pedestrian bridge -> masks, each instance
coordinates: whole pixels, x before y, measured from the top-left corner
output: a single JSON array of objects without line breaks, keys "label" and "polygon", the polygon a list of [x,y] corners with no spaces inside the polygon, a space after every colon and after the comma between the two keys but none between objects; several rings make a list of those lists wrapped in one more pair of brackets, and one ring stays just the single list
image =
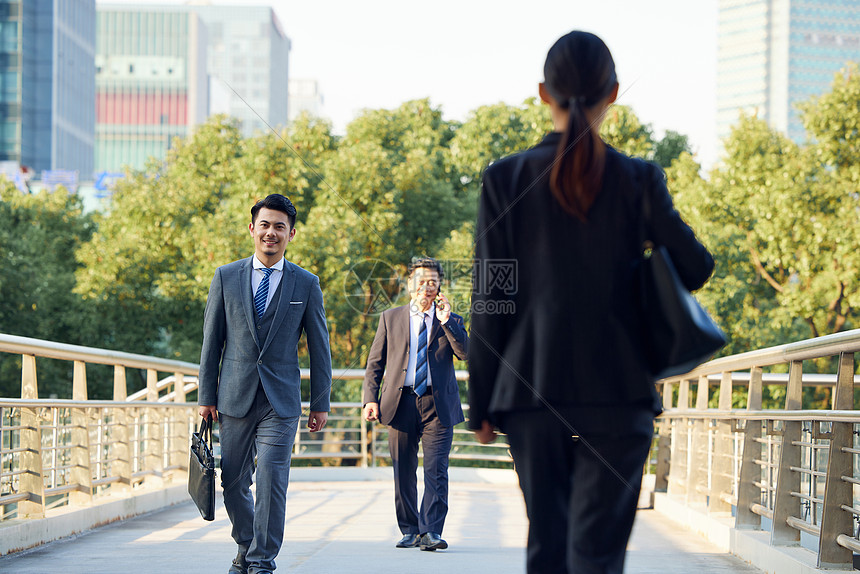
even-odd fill
[{"label": "pedestrian bridge", "polygon": [[[629,547],[627,571],[825,572],[851,571],[858,549],[857,525],[860,514],[859,413],[854,411],[855,357],[860,348],[860,329],[715,360],[689,373],[659,382],[666,411],[656,422],[651,461],[647,466],[642,503]],[[21,398],[0,398],[0,572],[115,572],[133,567],[137,572],[224,571],[235,550],[223,506],[218,508],[215,522],[203,522],[185,492],[189,435],[196,421],[196,407],[185,398],[196,389],[197,365],[0,334],[0,351],[21,357]],[[393,487],[387,464],[385,428],[362,422],[358,403],[335,403],[325,432],[297,436],[288,505],[286,542],[278,563],[281,571],[326,572],[342,568],[355,572],[523,571],[527,522],[505,445],[478,445],[467,430],[456,430],[452,468],[451,509],[444,535],[451,545],[449,551],[431,553],[393,548],[399,536],[393,518]],[[71,399],[38,399],[37,356],[70,361],[73,381]],[[92,401],[87,398],[87,364],[106,364],[114,366],[114,401]],[[804,395],[819,387],[831,396],[831,409],[804,410]],[[127,396],[126,373],[131,368],[146,372],[147,387]],[[762,409],[762,393],[784,397],[782,409]],[[811,363],[831,366],[824,375],[802,372]],[[336,381],[363,375],[355,370],[335,373]],[[473,468],[477,462],[497,468]]]}]

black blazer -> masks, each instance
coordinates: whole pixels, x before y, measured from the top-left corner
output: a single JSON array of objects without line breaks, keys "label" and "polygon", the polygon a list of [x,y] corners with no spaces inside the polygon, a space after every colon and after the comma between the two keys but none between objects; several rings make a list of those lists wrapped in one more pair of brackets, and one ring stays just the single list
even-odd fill
[{"label": "black blazer", "polygon": [[[476,271],[473,294],[469,362],[470,428],[480,428],[482,419],[495,422],[499,413],[550,406],[575,413],[581,426],[609,428],[646,411],[648,424],[660,407],[657,393],[643,363],[638,320],[631,294],[634,262],[640,257],[643,190],[650,185],[651,217],[650,240],[667,248],[685,285],[692,290],[702,287],[713,271],[715,261],[674,209],[661,169],[608,148],[602,188],[584,223],[563,210],[549,190],[549,173],[561,134],[554,131],[535,147],[496,162],[485,171],[476,232]],[[515,264],[515,282],[498,270]]]},{"label": "black blazer", "polygon": [[[410,337],[410,305],[404,305],[383,312],[369,353],[363,385],[363,403],[376,402],[380,403],[380,419],[383,424],[390,425],[398,407],[406,376]],[[444,426],[454,426],[464,420],[453,363],[454,355],[466,361],[469,345],[469,340],[461,316],[451,313],[445,326],[434,316],[428,339],[428,362],[432,383],[431,388],[437,415]]]}]

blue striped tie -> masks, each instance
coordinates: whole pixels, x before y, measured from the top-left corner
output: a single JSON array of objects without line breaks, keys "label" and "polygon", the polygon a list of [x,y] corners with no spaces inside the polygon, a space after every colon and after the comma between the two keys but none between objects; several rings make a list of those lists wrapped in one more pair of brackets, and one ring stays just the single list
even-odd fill
[{"label": "blue striped tie", "polygon": [[269,291],[269,278],[274,269],[275,268],[261,268],[260,270],[265,274],[261,281],[254,297],[254,305],[258,316],[261,318],[265,310]]},{"label": "blue striped tie", "polygon": [[416,363],[414,389],[416,395],[421,396],[427,391],[427,334],[426,323],[424,319],[424,313],[421,314],[421,325],[419,330],[416,354]]}]

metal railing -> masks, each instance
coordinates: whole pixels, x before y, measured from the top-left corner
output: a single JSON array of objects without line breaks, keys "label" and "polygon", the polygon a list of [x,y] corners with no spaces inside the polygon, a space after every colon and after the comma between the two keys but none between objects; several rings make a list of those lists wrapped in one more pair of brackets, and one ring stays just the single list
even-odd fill
[{"label": "metal railing", "polygon": [[[70,505],[88,507],[109,495],[127,494],[181,484],[187,480],[189,438],[197,422],[197,406],[185,399],[197,390],[198,365],[169,360],[0,334],[0,352],[22,355],[21,399],[0,398],[0,523],[13,518],[41,518],[54,507]],[[363,421],[360,403],[333,403],[327,426],[321,433],[309,433],[302,419],[292,453],[295,465],[335,465],[376,466],[389,464],[386,427]],[[72,399],[39,399],[35,357],[73,361]],[[468,464],[489,462],[510,468],[512,463],[506,444],[482,445],[475,441],[471,432],[458,425],[450,458]],[[105,364],[114,366],[114,401],[87,401],[87,364]],[[126,370],[130,368],[146,371],[146,387],[127,396]],[[335,380],[363,379],[363,369],[335,370]],[[468,374],[458,370],[458,379],[464,380]],[[309,370],[302,369],[302,378],[309,378]],[[303,403],[303,410],[306,416],[310,405]]]},{"label": "metal railing", "polygon": [[[855,357],[860,350],[860,329],[714,360],[686,374],[659,382],[666,412],[657,419],[652,464],[656,490],[687,505],[734,518],[735,528],[768,530],[772,546],[802,545],[813,551],[820,567],[848,566],[860,545],[857,529],[860,512],[860,412],[854,410],[853,390],[858,381]],[[22,356],[21,399],[0,399],[0,515],[2,519],[40,517],[57,505],[92,505],[103,495],[185,482],[189,436],[196,422],[196,406],[185,398],[196,389],[197,365],[0,334],[0,351]],[[328,427],[321,433],[299,432],[294,447],[295,464],[376,466],[388,464],[387,431],[383,426],[363,422],[359,403],[333,403]],[[74,362],[71,400],[39,399],[35,357],[59,358]],[[456,428],[451,463],[511,465],[507,445],[479,445],[465,429]],[[87,401],[86,366],[89,362],[114,365],[114,401]],[[830,408],[818,410],[803,408],[804,387],[824,388],[831,394]],[[147,382],[144,390],[126,397],[125,370],[145,369]],[[783,409],[762,409],[766,388],[781,399]],[[816,371],[829,360],[835,367],[831,373],[803,373],[804,365],[816,362]],[[361,369],[335,372],[335,380],[362,378]],[[708,407],[714,393],[719,393],[718,408]],[[731,408],[734,395],[746,408]]]},{"label": "metal railing", "polygon": [[[860,412],[854,411],[854,387],[860,380],[856,373],[855,355],[860,351],[860,329],[714,360],[686,374],[661,381],[665,412],[657,421],[656,490],[666,492],[669,497],[711,513],[734,516],[734,528],[768,530],[772,546],[802,546],[815,553],[818,568],[851,568],[853,552],[859,552],[858,525],[860,514]],[[805,387],[824,387],[830,395],[830,409],[812,410],[803,405]],[[835,374],[803,374],[804,363],[835,361]],[[782,409],[763,409],[763,389],[777,387],[776,396],[784,396]],[[707,408],[714,389],[719,393],[718,408]],[[741,410],[732,408],[733,395],[747,406]],[[695,389],[695,407],[690,403]]]}]

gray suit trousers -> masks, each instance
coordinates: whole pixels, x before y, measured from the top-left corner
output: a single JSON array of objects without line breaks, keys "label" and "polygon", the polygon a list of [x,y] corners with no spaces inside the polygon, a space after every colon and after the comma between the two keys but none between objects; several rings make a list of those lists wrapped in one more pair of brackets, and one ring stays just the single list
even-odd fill
[{"label": "gray suit trousers", "polygon": [[[275,569],[275,559],[280,549],[284,535],[286,500],[292,449],[300,417],[279,417],[272,408],[260,384],[253,405],[245,417],[237,418],[220,413],[221,475],[225,507],[233,527],[232,536],[241,550],[245,550],[250,573]],[[256,502],[250,492],[256,459]]]}]

